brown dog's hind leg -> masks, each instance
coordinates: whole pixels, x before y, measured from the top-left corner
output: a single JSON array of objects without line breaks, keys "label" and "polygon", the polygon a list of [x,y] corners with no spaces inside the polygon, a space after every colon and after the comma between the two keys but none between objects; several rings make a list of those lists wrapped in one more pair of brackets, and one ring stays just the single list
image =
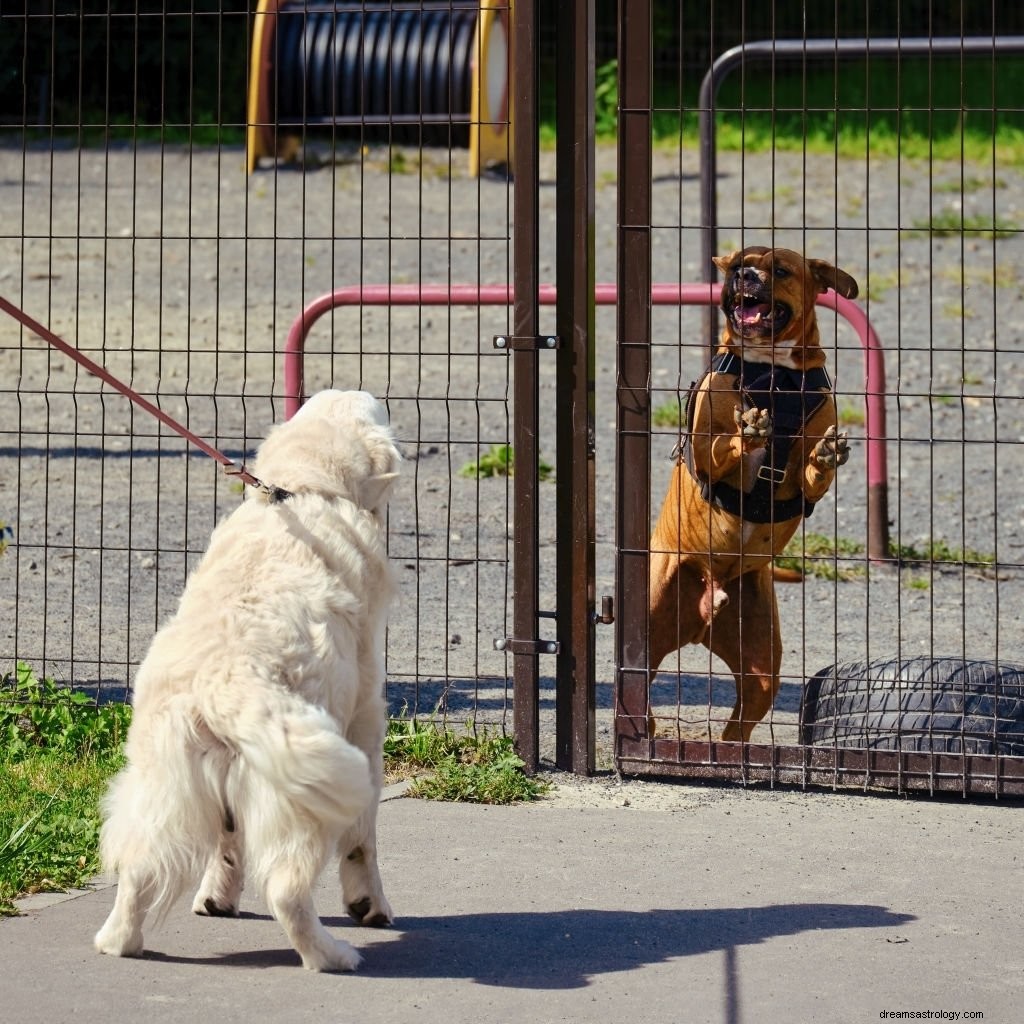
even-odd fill
[{"label": "brown dog's hind leg", "polygon": [[[706,637],[709,623],[730,600],[724,589],[704,575],[698,566],[679,561],[678,555],[653,552],[651,558],[651,601],[648,627],[649,685],[653,682],[660,664],[670,654],[685,645],[699,643]],[[654,737],[656,722],[653,708],[648,707],[648,736]]]},{"label": "brown dog's hind leg", "polygon": [[737,696],[735,706],[722,734],[722,740],[748,742],[755,726],[769,712],[778,690],[782,649],[777,608],[770,566],[744,575],[724,586],[730,600],[714,621],[705,640],[706,645],[728,665],[736,680]]}]

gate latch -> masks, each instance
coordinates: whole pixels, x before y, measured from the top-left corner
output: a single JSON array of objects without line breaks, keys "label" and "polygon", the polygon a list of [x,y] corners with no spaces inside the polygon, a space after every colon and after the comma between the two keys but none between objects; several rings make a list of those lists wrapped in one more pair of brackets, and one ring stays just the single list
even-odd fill
[{"label": "gate latch", "polygon": [[547,351],[556,349],[560,347],[560,340],[557,336],[549,335],[532,336],[498,335],[493,338],[493,344],[496,349],[507,350]]},{"label": "gate latch", "polygon": [[558,641],[540,640],[525,640],[507,637],[494,639],[494,650],[515,654],[558,654],[560,650],[560,645]]}]

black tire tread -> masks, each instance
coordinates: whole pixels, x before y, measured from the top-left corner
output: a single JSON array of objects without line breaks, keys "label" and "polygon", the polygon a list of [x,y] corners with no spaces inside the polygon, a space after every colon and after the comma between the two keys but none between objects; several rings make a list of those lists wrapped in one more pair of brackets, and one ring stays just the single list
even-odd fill
[{"label": "black tire tread", "polygon": [[951,753],[1024,755],[1024,665],[949,657],[936,658],[921,656],[840,663],[821,670],[806,682],[800,712],[800,743],[814,746]]}]

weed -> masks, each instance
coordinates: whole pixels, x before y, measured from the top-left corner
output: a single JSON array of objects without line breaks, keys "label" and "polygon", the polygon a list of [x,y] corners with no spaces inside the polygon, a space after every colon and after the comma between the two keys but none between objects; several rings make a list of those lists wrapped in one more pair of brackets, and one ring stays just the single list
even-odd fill
[{"label": "weed", "polygon": [[883,273],[870,272],[868,276],[863,298],[873,301],[881,301],[887,292],[900,285],[901,279],[899,272]]},{"label": "weed", "polygon": [[927,232],[936,237],[954,237],[962,234],[985,239],[1005,238],[1014,236],[1017,232],[1012,222],[999,218],[992,218],[986,215],[969,216],[954,208],[948,208],[933,214],[930,220],[918,220],[914,222],[913,229],[903,233],[908,237],[913,237],[919,231]]},{"label": "weed", "polygon": [[858,542],[843,538],[835,538],[816,533],[807,532],[794,537],[775,561],[780,568],[796,569],[806,574],[829,580],[852,580],[866,575],[866,568],[859,556],[863,556],[864,546]]},{"label": "weed", "polygon": [[652,412],[652,425],[659,427],[680,427],[682,423],[682,413],[683,403],[681,398],[676,398],[655,407]]},{"label": "weed", "polygon": [[0,681],[0,742],[7,757],[14,759],[41,748],[74,756],[92,752],[117,750],[123,742],[131,716],[131,707],[120,703],[98,705],[87,694],[57,685],[52,678],[38,679],[29,665],[18,661],[15,672],[5,674]]},{"label": "weed", "polygon": [[842,426],[863,426],[866,422],[866,414],[862,405],[844,401],[838,404],[837,413],[838,422]]},{"label": "weed", "polygon": [[[498,476],[506,476],[510,477],[514,475],[514,453],[510,444],[494,445],[476,460],[468,462],[460,468],[459,475],[464,477],[487,478]],[[538,462],[538,479],[543,482],[552,478],[554,468],[541,458]]]},{"label": "weed", "polygon": [[[829,580],[851,580],[865,577],[867,570],[863,545],[850,539],[807,532],[795,536],[775,561],[779,567],[798,570],[806,574]],[[993,569],[996,564],[995,556],[972,549],[958,548],[941,539],[928,539],[921,546],[890,543],[890,556],[906,568],[919,568],[926,565],[942,568],[961,566],[978,570]],[[906,585],[920,590],[920,577],[911,577]]]},{"label": "weed", "polygon": [[13,537],[13,529],[0,519],[0,556],[4,553],[10,541]]},{"label": "weed", "polygon": [[973,319],[976,315],[973,311],[963,305],[958,303],[951,302],[943,305],[942,309],[942,313],[944,317],[955,320],[966,320]]},{"label": "weed", "polygon": [[938,193],[954,193],[963,195],[975,192],[987,192],[993,189],[999,189],[1007,187],[1005,179],[969,175],[962,178],[953,178],[943,181],[935,182],[933,186],[934,191]]},{"label": "weed", "polygon": [[479,733],[456,733],[446,728],[437,728],[434,723],[402,718],[390,722],[384,747],[385,769],[390,777],[416,777],[409,795],[434,800],[505,804],[536,799],[547,791],[548,785],[527,776],[522,772],[523,762],[515,752],[511,737],[490,734],[486,729]]},{"label": "weed", "polygon": [[60,750],[37,748],[18,758],[11,758],[5,750],[0,756],[0,915],[17,913],[12,902],[17,896],[32,892],[55,891],[84,884],[99,871],[98,845],[100,822],[99,801],[110,777],[124,764],[119,752],[105,751],[75,757]]},{"label": "weed", "polygon": [[995,554],[982,552],[975,549],[954,547],[942,539],[927,539],[921,546],[896,544],[892,546],[892,553],[903,564],[934,564],[940,566],[960,565],[977,569],[993,569],[996,564]]}]

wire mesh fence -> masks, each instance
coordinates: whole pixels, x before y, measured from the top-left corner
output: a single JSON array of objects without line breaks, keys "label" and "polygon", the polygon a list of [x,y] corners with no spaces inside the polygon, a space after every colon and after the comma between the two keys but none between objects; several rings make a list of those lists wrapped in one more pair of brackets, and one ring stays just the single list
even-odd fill
[{"label": "wire mesh fence", "polygon": [[[844,317],[819,308],[820,338],[852,456],[783,555],[804,580],[776,587],[780,622],[761,624],[783,647],[779,694],[750,737],[771,763],[794,754],[798,782],[820,752],[839,748],[809,721],[807,680],[857,663],[872,695],[946,692],[938,680],[919,685],[878,666],[929,661],[995,664],[994,705],[977,729],[992,740],[1020,716],[1022,533],[1019,486],[1024,419],[1024,357],[1013,309],[1020,298],[1021,197],[1021,13],[1005,5],[851,4],[827,11],[781,0],[762,6],[597,3],[595,123],[601,127],[593,178],[593,271],[598,284],[646,277],[646,286],[710,281],[709,231],[719,255],[751,245],[784,246],[848,271],[884,352],[884,382],[866,379],[863,345]],[[243,460],[286,409],[283,351],[290,328],[313,299],[345,287],[513,286],[514,189],[537,190],[539,281],[555,283],[559,174],[555,152],[542,148],[538,181],[512,183],[467,159],[484,125],[501,137],[492,164],[511,163],[507,94],[469,54],[466,3],[210,4],[110,4],[101,12],[32,1],[0,12],[0,292],[232,457]],[[0,560],[0,661],[6,674],[18,660],[98,696],[123,699],[155,628],[170,612],[217,519],[240,501],[239,488],[179,438],[7,318],[0,322],[0,518],[9,547]],[[301,365],[307,394],[323,386],[366,388],[385,399],[408,463],[388,521],[399,592],[387,639],[390,710],[511,728],[513,656],[493,646],[514,633],[512,429],[515,417],[511,358],[490,340],[515,329],[505,305],[358,303],[334,307],[310,328]],[[652,304],[646,295],[637,326],[604,305],[594,315],[596,524],[595,605],[616,591],[617,631],[597,629],[597,765],[635,770],[745,768],[719,741],[736,694],[725,662],[694,644],[649,665],[647,569],[651,527],[674,468],[688,387],[705,371],[715,333],[704,307]],[[539,636],[555,636],[557,547],[555,484],[540,482],[536,530],[541,552]],[[556,450],[556,365],[539,361],[541,476],[559,477],[573,468]],[[869,440],[887,454],[884,559],[873,550]],[[549,10],[540,12],[541,113],[551,107],[560,38]],[[414,34],[439,74],[413,113],[404,63]],[[750,46],[709,99],[699,90],[714,62],[732,46]],[[878,721],[855,709],[858,750],[880,746]],[[493,57],[512,34],[515,12],[497,2]],[[289,11],[279,44],[256,43],[278,6]],[[623,42],[629,18],[645,26],[640,66]],[[624,377],[622,347],[645,348],[646,371]],[[553,712],[552,671],[541,666],[541,713]],[[624,214],[623,192],[650,199],[643,217]],[[640,116],[644,145],[613,146]],[[642,266],[623,242],[624,230],[644,235]],[[866,415],[865,397],[879,401],[885,420]],[[964,779],[965,761],[941,769]],[[859,57],[839,43],[866,41]],[[463,96],[468,75],[479,105]]]},{"label": "wire mesh fence", "polygon": [[[511,188],[506,175],[470,176],[464,149],[437,145],[437,126],[406,118],[399,147],[380,124],[292,124],[292,161],[266,157],[248,174],[245,140],[249,41],[259,18],[242,3],[167,11],[160,5],[97,15],[73,5],[3,6],[0,30],[13,70],[4,84],[0,138],[1,293],[211,444],[242,462],[283,412],[282,354],[287,331],[309,300],[343,286],[509,282]],[[12,542],[1,563],[4,673],[18,660],[87,692],[123,700],[156,627],[169,615],[218,518],[239,503],[242,486],[222,476],[215,463],[6,316],[0,325],[2,512]],[[388,693],[392,712],[504,723],[508,706],[506,658],[492,643],[508,633],[509,478],[486,461],[509,441],[509,361],[489,340],[510,327],[507,307],[399,308],[359,306],[320,319],[306,342],[305,388],[364,388],[384,398],[408,464],[388,525],[400,591],[389,634]],[[341,16],[380,19],[389,4],[347,5]],[[462,46],[447,74],[475,75]],[[310,28],[330,15],[323,4]]]}]

